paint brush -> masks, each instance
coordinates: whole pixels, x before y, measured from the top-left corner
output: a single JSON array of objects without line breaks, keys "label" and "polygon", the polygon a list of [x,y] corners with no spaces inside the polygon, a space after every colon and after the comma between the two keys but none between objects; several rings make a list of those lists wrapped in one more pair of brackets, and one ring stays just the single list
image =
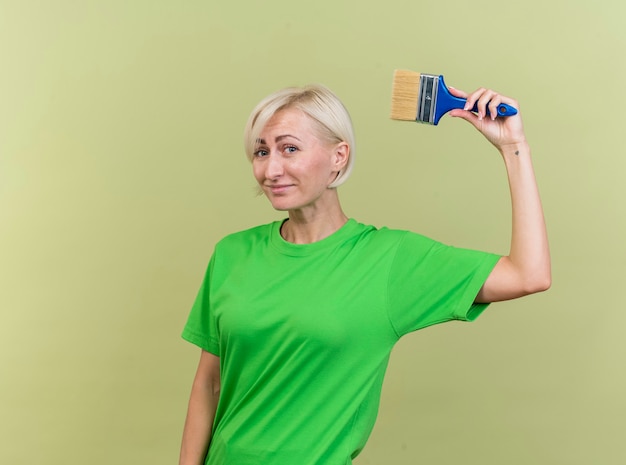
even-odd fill
[{"label": "paint brush", "polygon": [[[396,120],[415,121],[433,125],[437,125],[441,117],[446,113],[454,109],[463,109],[466,103],[466,99],[453,96],[446,85],[442,75],[433,75],[404,70],[395,70],[393,80],[391,118]],[[517,110],[509,105],[502,103],[497,107],[498,117],[511,116],[517,114]],[[477,112],[477,103],[470,111]],[[487,117],[490,112],[487,108]]]}]

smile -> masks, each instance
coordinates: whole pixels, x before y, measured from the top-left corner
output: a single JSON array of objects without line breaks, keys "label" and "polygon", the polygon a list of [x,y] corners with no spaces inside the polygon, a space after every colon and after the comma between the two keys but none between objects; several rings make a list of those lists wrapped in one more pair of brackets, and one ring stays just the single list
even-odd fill
[{"label": "smile", "polygon": [[294,185],[288,184],[284,185],[272,185],[266,186],[272,194],[278,195],[281,194],[285,193]]}]

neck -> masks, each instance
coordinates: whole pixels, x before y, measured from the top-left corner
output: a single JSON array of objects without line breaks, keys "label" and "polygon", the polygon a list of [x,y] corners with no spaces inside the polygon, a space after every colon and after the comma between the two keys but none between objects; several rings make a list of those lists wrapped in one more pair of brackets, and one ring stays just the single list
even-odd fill
[{"label": "neck", "polygon": [[338,208],[331,210],[326,210],[306,213],[298,210],[290,211],[288,220],[283,223],[281,230],[281,235],[286,241],[297,244],[307,244],[319,241],[331,235],[341,228],[349,219],[338,205]]}]

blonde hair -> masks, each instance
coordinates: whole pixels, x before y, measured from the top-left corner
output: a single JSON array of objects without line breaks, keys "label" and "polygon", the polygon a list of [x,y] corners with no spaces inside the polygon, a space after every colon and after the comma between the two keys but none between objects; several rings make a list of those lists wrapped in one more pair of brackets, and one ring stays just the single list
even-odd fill
[{"label": "blonde hair", "polygon": [[328,187],[332,188],[337,187],[346,181],[352,170],[354,162],[355,145],[353,127],[348,111],[336,95],[324,86],[318,84],[301,87],[291,87],[282,89],[268,96],[258,103],[249,116],[244,133],[245,152],[249,160],[253,160],[253,153],[261,132],[270,119],[279,111],[290,108],[297,108],[313,120],[319,128],[321,137],[332,143],[346,142],[350,150],[347,164],[338,174],[336,178]]}]

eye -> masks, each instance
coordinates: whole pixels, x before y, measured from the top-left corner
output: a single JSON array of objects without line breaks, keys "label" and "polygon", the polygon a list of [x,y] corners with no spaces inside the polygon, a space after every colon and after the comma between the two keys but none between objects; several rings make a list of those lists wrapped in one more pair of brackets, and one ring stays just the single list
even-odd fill
[{"label": "eye", "polygon": [[298,148],[294,146],[290,145],[291,146],[286,146],[284,150],[285,150],[285,152],[290,154],[294,153],[298,151]]},{"label": "eye", "polygon": [[268,150],[264,149],[258,149],[252,154],[256,157],[263,157],[268,155],[269,154]]}]

